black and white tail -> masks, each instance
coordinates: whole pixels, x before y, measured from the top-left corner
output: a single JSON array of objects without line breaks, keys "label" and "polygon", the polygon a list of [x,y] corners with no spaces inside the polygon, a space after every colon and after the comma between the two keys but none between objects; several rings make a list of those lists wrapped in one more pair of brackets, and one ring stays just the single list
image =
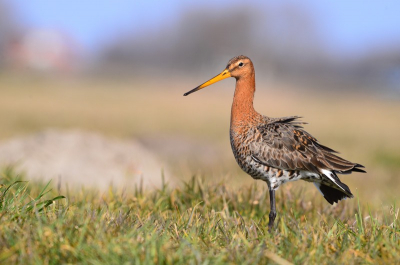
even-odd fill
[{"label": "black and white tail", "polygon": [[349,188],[346,184],[342,183],[334,171],[324,170],[322,170],[322,174],[327,177],[327,178],[332,185],[326,185],[322,183],[320,183],[314,182],[315,185],[327,201],[331,204],[336,203],[341,200],[344,199],[348,198],[352,198],[354,197]]}]

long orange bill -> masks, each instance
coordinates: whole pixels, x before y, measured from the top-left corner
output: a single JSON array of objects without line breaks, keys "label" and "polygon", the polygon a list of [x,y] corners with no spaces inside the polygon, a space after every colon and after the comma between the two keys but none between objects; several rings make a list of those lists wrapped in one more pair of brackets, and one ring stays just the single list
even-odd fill
[{"label": "long orange bill", "polygon": [[226,69],[223,71],[218,75],[204,83],[197,87],[185,93],[184,96],[186,96],[201,89],[217,82],[232,76],[231,75],[230,72]]}]

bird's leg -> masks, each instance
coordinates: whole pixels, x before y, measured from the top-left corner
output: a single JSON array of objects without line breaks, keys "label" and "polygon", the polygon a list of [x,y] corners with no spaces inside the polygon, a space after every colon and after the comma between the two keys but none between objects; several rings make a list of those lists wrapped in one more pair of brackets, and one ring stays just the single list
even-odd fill
[{"label": "bird's leg", "polygon": [[273,226],[274,221],[276,217],[276,207],[275,194],[275,190],[271,189],[269,189],[270,201],[270,206],[271,210],[269,214],[269,220],[268,227],[269,231],[271,231]]}]

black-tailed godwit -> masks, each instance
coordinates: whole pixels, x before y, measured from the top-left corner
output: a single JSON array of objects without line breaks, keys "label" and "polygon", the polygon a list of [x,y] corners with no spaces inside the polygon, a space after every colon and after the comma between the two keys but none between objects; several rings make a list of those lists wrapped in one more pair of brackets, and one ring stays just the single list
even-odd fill
[{"label": "black-tailed godwit", "polygon": [[301,179],[309,182],[313,182],[324,197],[330,204],[346,198],[354,197],[348,186],[339,180],[337,174],[348,174],[352,172],[365,172],[362,165],[348,161],[336,155],[335,151],[321,144],[301,127],[304,123],[297,120],[301,117],[294,116],[279,118],[272,118],[259,114],[254,110],[253,101],[255,90],[255,73],[252,61],[247,56],[238,56],[230,60],[224,70],[218,75],[183,95],[185,96],[226,78],[233,77],[237,80],[231,112],[230,133],[231,146],[236,160],[240,167],[253,178],[267,181],[270,197],[270,211],[268,224],[270,231],[273,226],[276,215],[275,190],[284,183]]}]

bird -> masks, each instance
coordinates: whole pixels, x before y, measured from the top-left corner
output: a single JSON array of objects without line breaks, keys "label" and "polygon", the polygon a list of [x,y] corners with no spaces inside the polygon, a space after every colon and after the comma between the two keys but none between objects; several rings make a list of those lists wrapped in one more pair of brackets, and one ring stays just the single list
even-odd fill
[{"label": "bird", "polygon": [[322,144],[310,134],[304,130],[303,125],[307,123],[301,121],[299,116],[293,116],[274,118],[262,115],[255,111],[253,101],[256,88],[255,83],[255,72],[253,64],[249,57],[241,55],[231,59],[224,70],[216,76],[184,94],[186,96],[224,79],[231,77],[236,78],[236,85],[231,109],[230,132],[230,143],[236,161],[242,170],[253,178],[265,181],[268,186],[270,201],[270,209],[268,225],[269,232],[273,229],[276,216],[276,204],[275,191],[284,183],[298,180],[302,180],[313,183],[328,203],[333,204],[347,198],[354,198],[348,186],[339,179],[338,174],[349,174],[353,172],[365,173],[364,166],[360,164],[351,162],[340,157],[336,151]]}]

